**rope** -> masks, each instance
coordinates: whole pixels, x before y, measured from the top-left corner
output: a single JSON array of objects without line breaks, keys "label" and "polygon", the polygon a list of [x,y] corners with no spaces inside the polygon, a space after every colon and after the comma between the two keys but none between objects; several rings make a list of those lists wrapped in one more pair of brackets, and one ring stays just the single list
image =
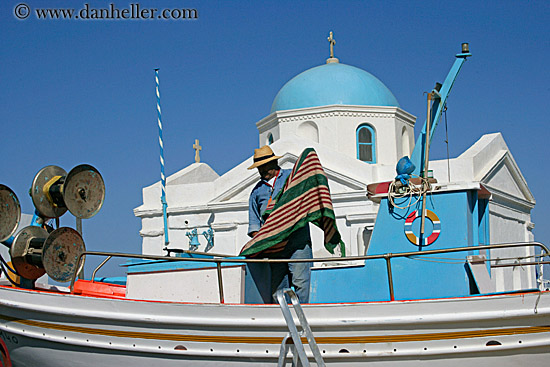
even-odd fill
[{"label": "rope", "polygon": [[[429,262],[449,264],[464,264],[464,260],[459,260],[455,258],[435,257],[430,257],[429,259],[425,258],[421,258],[416,256],[409,256],[406,258],[413,260],[424,261]],[[493,262],[505,260],[515,260],[519,262],[516,264],[510,263],[510,265],[515,265],[520,266],[522,265],[521,260],[524,260],[534,258],[543,258],[546,256],[540,255],[528,255],[524,256],[505,258],[494,258],[496,259],[487,258],[483,261],[488,262]],[[474,250],[476,248],[471,248]],[[550,280],[546,281],[550,282]]]},{"label": "rope", "polygon": [[414,260],[427,262],[438,263],[454,265],[455,264],[464,264],[465,262],[464,260],[450,259],[440,258],[440,260],[435,260],[438,258],[433,258],[429,259],[413,257],[408,257],[409,259]]},{"label": "rope", "polygon": [[534,255],[520,256],[516,257],[498,258],[490,259],[486,259],[486,261],[496,261],[515,260],[522,260],[534,258],[542,258],[538,260],[540,260],[547,256],[545,255],[540,254],[536,254]]},{"label": "rope", "polygon": [[20,284],[18,284],[13,280],[10,278],[9,274],[6,270],[6,268],[13,274],[17,274],[17,272],[8,265],[5,261],[1,255],[0,256],[0,265],[1,273],[2,271],[5,275],[7,280],[13,285],[17,287],[20,287]]},{"label": "rope", "polygon": [[448,181],[451,182],[450,173],[450,159],[449,148],[448,133],[447,114],[447,106],[446,103],[444,108],[445,122],[445,129],[446,137],[445,141],[447,149],[447,156],[448,174]]},{"label": "rope", "polygon": [[[422,195],[426,192],[427,193],[431,193],[432,188],[430,183],[428,179],[417,176],[414,176],[421,179],[421,185],[414,185],[410,184],[406,186],[401,186],[402,192],[397,192],[397,188],[396,185],[399,180],[392,181],[389,187],[388,192],[388,200],[391,204],[393,206],[399,209],[406,209],[417,204],[421,199]],[[394,200],[409,197],[408,203],[403,207],[396,204]],[[413,203],[413,198],[416,194],[416,199]]]},{"label": "rope", "polygon": [[5,261],[1,255],[0,256],[0,261],[3,265],[4,266],[13,273],[16,274],[18,273],[8,265]]}]

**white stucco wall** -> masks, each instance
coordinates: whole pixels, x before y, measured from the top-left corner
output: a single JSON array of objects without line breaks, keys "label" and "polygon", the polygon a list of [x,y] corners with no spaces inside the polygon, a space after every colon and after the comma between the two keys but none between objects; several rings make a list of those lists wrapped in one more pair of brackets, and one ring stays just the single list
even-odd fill
[{"label": "white stucco wall", "polygon": [[[259,142],[262,146],[267,140],[268,135],[272,134],[275,141],[287,137],[295,136],[327,146],[353,159],[357,159],[356,130],[363,124],[367,124],[375,130],[376,156],[376,163],[393,165],[404,155],[410,155],[410,152],[403,154],[403,128],[407,131],[406,137],[408,147],[413,146],[414,129],[415,117],[396,107],[358,106],[347,106],[335,105],[284,111],[278,111],[273,113],[256,123],[259,131]],[[318,140],[312,138],[313,133],[312,128],[313,123],[317,130]]]}]

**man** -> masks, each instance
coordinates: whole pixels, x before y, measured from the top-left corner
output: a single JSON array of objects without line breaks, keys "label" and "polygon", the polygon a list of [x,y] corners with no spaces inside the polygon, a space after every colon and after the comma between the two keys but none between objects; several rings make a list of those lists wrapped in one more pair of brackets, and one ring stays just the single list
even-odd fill
[{"label": "man", "polygon": [[[249,221],[248,236],[254,237],[266,220],[262,217],[270,201],[275,198],[284,185],[292,170],[284,170],[279,167],[277,160],[282,157],[275,155],[269,146],[264,146],[254,151],[254,164],[247,169],[258,169],[261,179],[251,192],[249,202]],[[296,262],[294,263],[271,263],[271,289],[274,302],[276,301],[275,295],[277,290],[293,286],[301,303],[309,303],[309,297],[311,262],[302,263]],[[312,259],[312,253],[309,226],[305,225],[291,234],[283,250],[269,255],[271,258],[292,259]]]}]

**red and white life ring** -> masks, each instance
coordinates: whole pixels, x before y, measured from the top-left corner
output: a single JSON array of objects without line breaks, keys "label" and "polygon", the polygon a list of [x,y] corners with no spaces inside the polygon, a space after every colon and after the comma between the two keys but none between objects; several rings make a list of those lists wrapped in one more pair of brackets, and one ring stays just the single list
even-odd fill
[{"label": "red and white life ring", "polygon": [[[426,210],[426,217],[432,222],[433,228],[432,232],[430,236],[424,238],[424,246],[427,246],[431,244],[436,241],[441,231],[441,223],[439,218],[434,212],[430,210]],[[404,228],[405,230],[405,234],[408,240],[415,245],[420,246],[420,239],[414,233],[412,229],[413,222],[420,217],[418,210],[414,210],[406,219]]]},{"label": "red and white life ring", "polygon": [[11,359],[9,353],[9,351],[5,343],[1,338],[0,341],[0,366],[3,367],[12,367]]}]

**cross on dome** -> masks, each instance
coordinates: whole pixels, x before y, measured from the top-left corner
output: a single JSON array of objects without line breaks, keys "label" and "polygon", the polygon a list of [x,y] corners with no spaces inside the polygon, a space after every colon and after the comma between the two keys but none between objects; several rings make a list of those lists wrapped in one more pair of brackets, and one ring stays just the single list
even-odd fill
[{"label": "cross on dome", "polygon": [[334,50],[333,48],[336,42],[334,38],[333,37],[333,33],[331,30],[329,34],[328,40],[330,44],[330,58],[333,58],[334,56]]},{"label": "cross on dome", "polygon": [[339,61],[339,59],[334,57],[334,46],[336,43],[335,39],[333,37],[333,33],[331,30],[329,33],[329,37],[326,39],[329,41],[330,47],[330,59],[329,57],[326,61],[327,65],[329,63],[338,63]]}]

